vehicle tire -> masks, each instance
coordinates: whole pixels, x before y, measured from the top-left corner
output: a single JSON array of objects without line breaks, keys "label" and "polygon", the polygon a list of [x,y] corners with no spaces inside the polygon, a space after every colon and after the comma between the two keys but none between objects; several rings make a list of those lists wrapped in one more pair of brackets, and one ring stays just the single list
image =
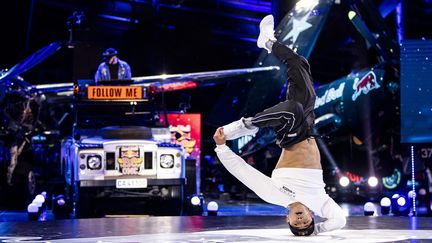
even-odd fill
[{"label": "vehicle tire", "polygon": [[111,127],[106,127],[102,129],[102,137],[105,139],[151,139],[152,137],[152,133],[151,128],[138,126],[109,126]]},{"label": "vehicle tire", "polygon": [[169,188],[170,194],[170,198],[167,204],[168,211],[169,215],[175,216],[179,216],[183,215],[184,205],[184,185],[179,185],[181,186],[173,186]]}]

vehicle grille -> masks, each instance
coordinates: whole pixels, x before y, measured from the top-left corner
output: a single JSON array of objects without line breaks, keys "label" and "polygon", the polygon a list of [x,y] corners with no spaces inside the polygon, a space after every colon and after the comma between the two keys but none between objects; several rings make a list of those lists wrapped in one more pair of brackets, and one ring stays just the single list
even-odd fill
[{"label": "vehicle grille", "polygon": [[116,170],[124,175],[137,175],[142,173],[150,175],[155,173],[154,156],[154,152],[150,151],[143,151],[143,147],[135,145],[130,146],[126,145],[124,146],[117,146],[115,152],[105,152],[105,158],[106,170],[111,171],[116,171]]},{"label": "vehicle grille", "polygon": [[106,169],[109,170],[115,170],[115,153],[113,152],[107,152],[106,155]]},{"label": "vehicle grille", "polygon": [[151,152],[144,152],[144,168],[145,170],[149,169],[153,169],[153,153]]}]

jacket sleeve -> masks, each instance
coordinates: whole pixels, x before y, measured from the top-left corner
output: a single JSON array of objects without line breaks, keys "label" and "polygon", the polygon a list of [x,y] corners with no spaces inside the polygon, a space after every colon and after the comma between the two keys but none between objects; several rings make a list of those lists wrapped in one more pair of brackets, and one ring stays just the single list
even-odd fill
[{"label": "jacket sleeve", "polygon": [[336,230],[343,228],[346,224],[346,218],[343,211],[339,205],[331,198],[329,198],[327,202],[324,205],[322,209],[322,216],[327,219],[323,222],[322,222],[315,224],[315,229],[314,234],[322,233],[324,232]]},{"label": "jacket sleeve", "polygon": [[124,79],[131,79],[131,78],[132,75],[130,66],[127,62],[126,64],[126,78]]},{"label": "jacket sleeve", "polygon": [[257,194],[260,198],[269,203],[281,206],[286,207],[293,202],[293,199],[288,196],[279,190],[273,183],[271,178],[265,175],[245,162],[242,158],[234,153],[228,146],[224,145],[217,145],[215,151],[218,157],[221,162],[229,172],[239,180],[246,186]]},{"label": "jacket sleeve", "polygon": [[99,65],[94,77],[94,81],[96,82],[101,80],[101,65]]}]

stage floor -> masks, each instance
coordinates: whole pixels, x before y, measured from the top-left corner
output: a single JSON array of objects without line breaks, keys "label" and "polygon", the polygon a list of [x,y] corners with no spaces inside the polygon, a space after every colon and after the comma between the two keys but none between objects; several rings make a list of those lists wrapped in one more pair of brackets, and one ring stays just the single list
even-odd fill
[{"label": "stage floor", "polygon": [[284,216],[197,216],[167,217],[133,216],[124,217],[109,217],[93,219],[60,220],[40,222],[0,222],[0,240],[7,242],[70,242],[92,243],[115,242],[129,243],[134,242],[281,242],[290,241],[313,242],[421,242],[432,242],[432,221],[430,217],[405,217],[383,216],[372,217],[360,216],[348,216],[347,224],[344,229],[309,237],[296,237],[292,235],[286,225]]},{"label": "stage floor", "polygon": [[[377,216],[363,216],[363,205],[342,203],[340,204],[347,216],[347,224],[344,229],[310,237],[296,237],[291,234],[285,222],[286,209],[282,207],[271,205],[258,200],[248,200],[246,201],[219,201],[219,211],[218,216],[193,216],[169,217],[134,215],[119,215],[107,216],[103,218],[54,220],[52,215],[48,215],[45,222],[35,221],[29,221],[26,212],[0,211],[0,242],[65,242],[100,243],[117,242],[121,243],[146,242],[268,242],[300,241],[305,242],[422,242],[432,242],[432,217],[382,216],[378,209]],[[321,221],[318,217],[315,221]]]}]

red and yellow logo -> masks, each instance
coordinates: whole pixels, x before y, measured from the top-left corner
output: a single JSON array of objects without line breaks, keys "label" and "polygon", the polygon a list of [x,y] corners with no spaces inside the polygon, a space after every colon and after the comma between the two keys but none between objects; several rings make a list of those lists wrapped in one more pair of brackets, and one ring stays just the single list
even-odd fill
[{"label": "red and yellow logo", "polygon": [[139,173],[140,167],[144,159],[140,157],[140,153],[139,148],[138,146],[121,146],[119,149],[119,155],[118,162],[120,169],[121,172],[126,175],[136,175]]}]

